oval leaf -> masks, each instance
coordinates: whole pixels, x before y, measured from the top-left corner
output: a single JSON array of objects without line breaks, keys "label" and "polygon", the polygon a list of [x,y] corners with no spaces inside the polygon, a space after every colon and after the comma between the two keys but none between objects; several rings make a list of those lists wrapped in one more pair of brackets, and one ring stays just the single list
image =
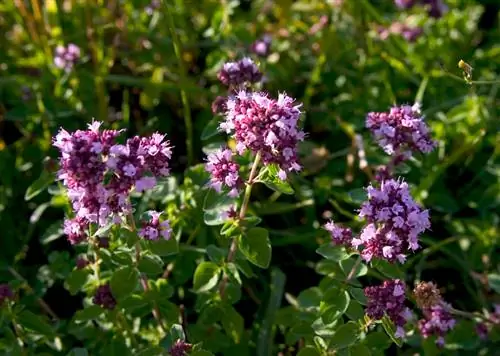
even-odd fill
[{"label": "oval leaf", "polygon": [[55,333],[54,329],[44,320],[39,316],[27,310],[23,310],[17,317],[17,322],[25,328],[48,337],[54,337]]},{"label": "oval leaf", "polygon": [[332,348],[336,350],[342,349],[347,347],[355,343],[359,336],[360,331],[359,327],[356,323],[351,321],[339,327],[329,342],[329,348]]},{"label": "oval leaf", "polygon": [[333,261],[338,262],[349,258],[351,254],[347,253],[345,247],[341,246],[336,246],[331,243],[326,243],[317,249],[316,252],[325,258]]},{"label": "oval leaf", "polygon": [[203,262],[198,265],[194,274],[194,278],[193,287],[195,291],[199,293],[207,291],[211,289],[217,285],[219,279],[220,273],[220,269],[215,263],[211,262]]},{"label": "oval leaf", "polygon": [[267,229],[256,227],[253,228],[249,229],[245,236],[241,235],[238,238],[238,242],[239,248],[242,253],[248,260],[248,261],[261,268],[268,268],[271,260],[272,250]]},{"label": "oval leaf", "polygon": [[110,283],[111,289],[113,296],[117,299],[121,299],[126,297],[132,293],[135,289],[137,285],[139,276],[138,272],[135,268],[128,266],[130,267],[124,267],[114,272],[111,278]]},{"label": "oval leaf", "polygon": [[55,178],[54,174],[44,170],[41,174],[40,177],[29,186],[25,193],[25,201],[29,201],[30,200],[41,193],[44,190],[52,183],[54,182]]}]

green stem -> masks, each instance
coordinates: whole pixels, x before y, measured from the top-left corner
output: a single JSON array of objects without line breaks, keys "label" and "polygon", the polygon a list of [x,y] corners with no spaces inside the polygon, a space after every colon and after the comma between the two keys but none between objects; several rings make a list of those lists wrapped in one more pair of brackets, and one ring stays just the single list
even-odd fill
[{"label": "green stem", "polygon": [[[191,166],[194,158],[193,149],[193,127],[190,106],[186,91],[181,88],[180,90],[183,109],[186,132],[187,165]],[[165,1],[165,11],[169,29],[171,34],[175,55],[176,55],[179,67],[179,74],[181,82],[185,83],[186,73],[187,73],[184,64],[182,56],[182,47],[176,31],[174,19],[171,13],[166,0]]]},{"label": "green stem", "polygon": [[[35,292],[28,283],[26,279],[19,274],[14,268],[9,266],[8,269],[11,274],[18,279],[23,282],[26,289],[30,294],[36,295]],[[36,298],[38,303],[43,310],[55,320],[60,320],[57,316],[46,302],[41,298],[37,296]]]},{"label": "green stem", "polygon": [[452,307],[447,307],[448,311],[452,314],[470,319],[475,320],[473,319],[479,318],[487,322],[491,322],[490,319],[483,315],[478,313],[472,313],[459,310],[456,309]]},{"label": "green stem", "polygon": [[[245,218],[248,207],[253,186],[258,167],[261,159],[261,152],[259,151],[256,155],[254,160],[246,186],[242,203],[239,214],[239,220],[240,222]],[[233,238],[228,254],[227,263],[229,263],[233,261],[235,257],[237,249],[237,239]],[[228,278],[227,274],[225,274],[221,282],[219,289],[221,299],[223,299],[226,286],[227,288]]]},{"label": "green stem", "polygon": [[[155,319],[162,330],[166,331],[164,324],[163,325],[161,314],[158,306],[155,301],[153,304],[153,309],[152,313]],[[140,260],[141,251],[140,240],[138,240],[135,245],[135,266],[138,267]],[[141,284],[145,292],[148,293],[149,289],[148,280],[146,276],[141,274],[140,279]],[[134,217],[132,213],[130,213],[129,218],[131,227],[133,232],[137,234],[138,231],[136,226]]]},{"label": "green stem", "polygon": [[121,325],[124,330],[129,336],[133,345],[136,347],[140,346],[139,345],[129,324],[126,318],[122,313],[117,311],[116,314],[116,320],[118,325]]}]

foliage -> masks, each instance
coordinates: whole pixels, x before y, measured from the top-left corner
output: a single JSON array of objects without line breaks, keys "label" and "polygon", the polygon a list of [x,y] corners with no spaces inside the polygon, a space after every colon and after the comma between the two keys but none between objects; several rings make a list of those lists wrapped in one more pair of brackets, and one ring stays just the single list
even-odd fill
[{"label": "foliage", "polygon": [[[1,234],[0,295],[0,351],[10,355],[91,355],[95,354],[148,355],[307,355],[456,354],[493,354],[500,344],[500,299],[500,262],[498,257],[500,185],[499,86],[498,3],[475,0],[447,0],[443,15],[432,17],[423,1],[402,10],[389,0],[327,0],[139,1],[31,0],[0,3],[1,46],[0,63],[0,213]],[[74,197],[60,176],[60,148],[53,142],[61,127],[71,133],[93,122],[102,122],[101,130],[124,130],[116,142],[125,145],[136,137],[149,137],[155,132],[165,133],[172,151],[167,174],[156,175],[152,164],[144,175],[157,177],[153,189],[128,189],[125,194],[133,209],[119,212],[119,223],[89,224],[80,243],[69,243],[67,221],[75,217]],[[350,244],[367,225],[357,211],[372,198],[365,187],[379,185],[377,175],[381,166],[408,184],[413,201],[429,211],[430,225],[419,237],[419,248],[407,254],[404,263],[379,256],[366,260],[367,246]],[[285,92],[296,102],[279,107],[280,113],[297,124],[269,150],[268,138],[257,134],[258,150],[247,139],[243,153],[238,128],[220,132],[219,125],[230,121],[231,112],[216,109],[234,99],[236,89],[268,92],[270,100]],[[419,103],[435,147],[428,155],[418,152],[402,164],[380,147],[365,123],[368,112],[387,112],[391,106]],[[219,82],[224,63],[236,61],[250,56],[264,76],[255,75],[228,87]],[[383,289],[369,289],[395,279],[406,285],[406,293],[376,316]],[[295,172],[281,144],[298,141],[297,160],[302,169]],[[122,178],[107,160],[121,157],[108,152],[101,162],[107,169],[103,185]],[[430,315],[457,322],[441,334],[428,321]],[[415,315],[401,325],[391,311],[405,308]],[[421,298],[422,290],[434,293],[440,309]],[[414,39],[397,23],[420,29]],[[233,152],[224,157],[216,156],[221,146]],[[239,176],[228,184],[229,167]],[[342,228],[341,239],[331,231]],[[161,212],[158,222],[150,211]]]}]

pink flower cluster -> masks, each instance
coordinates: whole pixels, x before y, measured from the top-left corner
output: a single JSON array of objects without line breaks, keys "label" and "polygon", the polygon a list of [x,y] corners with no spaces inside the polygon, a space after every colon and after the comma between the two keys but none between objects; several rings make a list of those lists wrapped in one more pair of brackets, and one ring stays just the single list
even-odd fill
[{"label": "pink flower cluster", "polygon": [[257,55],[263,57],[267,56],[269,54],[272,41],[272,39],[271,35],[267,34],[265,34],[265,35],[255,41],[251,46],[251,51]]},{"label": "pink flower cluster", "polygon": [[370,261],[373,257],[384,259],[390,262],[398,261],[404,263],[407,251],[414,251],[419,248],[418,235],[430,227],[428,210],[424,210],[413,200],[406,182],[391,179],[382,182],[380,188],[376,188],[370,185],[368,189],[368,200],[363,203],[358,216],[366,219],[368,223],[363,229],[359,237],[352,240],[352,245],[357,248],[362,245],[361,257],[366,261]]},{"label": "pink flower cluster", "polygon": [[232,133],[237,144],[236,149],[239,154],[243,154],[247,149],[256,154],[260,152],[262,156],[262,160],[265,165],[276,164],[280,169],[278,178],[285,180],[289,171],[299,171],[302,167],[298,164],[297,149],[298,142],[303,140],[305,136],[304,132],[298,127],[298,121],[301,113],[299,109],[301,105],[294,105],[294,100],[284,94],[280,94],[277,100],[270,98],[265,94],[256,92],[250,93],[241,90],[237,95],[228,99],[227,104],[227,111],[225,121],[220,124],[220,128],[227,133]]},{"label": "pink flower cluster", "polygon": [[425,339],[433,335],[437,337],[436,342],[438,346],[444,346],[444,336],[456,325],[456,321],[448,310],[447,310],[449,306],[443,302],[429,307],[422,310],[424,314],[424,319],[419,320],[418,325],[421,334]]},{"label": "pink flower cluster", "polygon": [[157,240],[161,237],[166,240],[170,239],[172,232],[169,221],[168,220],[160,221],[161,213],[154,211],[149,211],[148,214],[151,218],[147,221],[142,221],[142,229],[139,229],[138,235],[143,238],[147,240]]},{"label": "pink flower cluster", "polygon": [[380,40],[385,40],[391,35],[399,35],[406,39],[408,42],[412,42],[416,41],[419,36],[423,33],[422,29],[418,27],[412,27],[404,23],[400,22],[393,22],[389,27],[385,27],[381,26],[377,30]]},{"label": "pink flower cluster", "polygon": [[364,289],[364,293],[368,301],[366,310],[366,314],[372,319],[379,320],[386,314],[396,326],[397,328],[395,336],[402,338],[406,334],[403,328],[406,323],[411,317],[411,311],[404,305],[405,299],[405,294],[406,286],[401,280],[397,279],[384,281],[382,285],[376,286],[369,286]]},{"label": "pink flower cluster", "polygon": [[249,58],[244,58],[236,62],[229,62],[225,63],[221,69],[218,74],[218,78],[223,84],[227,86],[238,87],[246,83],[254,83],[259,82],[262,78],[262,74],[256,64]]},{"label": "pink flower cluster", "polygon": [[234,197],[238,196],[239,192],[243,185],[243,181],[239,175],[239,165],[233,161],[233,152],[227,148],[220,148],[220,149],[209,154],[207,158],[207,162],[205,166],[205,170],[210,173],[210,186],[219,193],[221,192],[223,187],[229,188],[229,196]]},{"label": "pink flower cluster", "polygon": [[14,299],[14,294],[12,290],[8,284],[0,284],[0,306],[2,306],[6,300],[10,300]]},{"label": "pink flower cluster", "polygon": [[333,221],[329,221],[329,222],[325,224],[324,228],[331,234],[332,242],[336,245],[340,245],[347,246],[351,245],[353,237],[352,230],[348,228],[343,227],[336,225]]},{"label": "pink flower cluster", "polygon": [[80,58],[81,52],[79,47],[74,44],[68,44],[67,48],[61,45],[56,47],[54,59],[54,63],[57,68],[63,69],[67,72],[69,72]]},{"label": "pink flower cluster", "polygon": [[423,153],[428,153],[432,151],[436,144],[430,137],[428,128],[423,119],[418,105],[411,106],[407,105],[404,105],[391,108],[389,112],[369,112],[366,118],[366,126],[372,133],[377,142],[384,150],[388,155],[401,155],[406,158],[410,158],[413,151],[419,151]]},{"label": "pink flower cluster", "polygon": [[71,243],[78,243],[85,239],[85,231],[90,223],[96,223],[102,227],[110,222],[119,223],[124,214],[128,214],[131,210],[129,195],[132,189],[140,192],[154,187],[157,178],[169,175],[169,161],[172,153],[168,141],[164,141],[165,135],[156,133],[149,137],[137,137],[129,138],[125,144],[117,144],[116,139],[122,131],[110,130],[100,131],[101,122],[92,122],[85,131],[80,130],[70,133],[62,128],[54,139],[53,144],[61,153],[58,177],[66,187],[76,215],[74,219],[65,221],[64,230]]},{"label": "pink flower cluster", "polygon": [[433,17],[438,18],[442,16],[447,11],[447,7],[443,1],[444,0],[395,0],[396,6],[403,9],[408,9],[414,6],[418,3],[420,3],[426,7],[429,15]]}]

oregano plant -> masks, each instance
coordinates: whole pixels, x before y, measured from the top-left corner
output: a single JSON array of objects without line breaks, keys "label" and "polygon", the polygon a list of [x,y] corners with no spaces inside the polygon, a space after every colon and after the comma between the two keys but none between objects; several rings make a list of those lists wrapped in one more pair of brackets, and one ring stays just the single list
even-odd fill
[{"label": "oregano plant", "polygon": [[[27,27],[22,36],[12,28],[7,37],[32,38],[32,43],[8,51],[8,56],[38,51],[19,65],[44,66],[31,89],[22,89],[23,117],[32,119],[25,125],[0,102],[0,129],[6,115],[23,138],[5,146],[6,135],[0,132],[0,167],[6,171],[0,182],[0,218],[10,242],[16,224],[6,206],[19,206],[14,192],[29,177],[29,188],[23,186],[21,199],[32,211],[20,240],[23,244],[0,265],[0,350],[7,355],[116,355],[125,356],[296,355],[300,356],[412,354],[488,354],[497,350],[500,332],[500,277],[495,260],[498,194],[497,133],[487,118],[494,117],[498,80],[475,80],[472,65],[460,59],[461,77],[434,67],[433,51],[443,54],[457,46],[453,41],[471,35],[477,11],[450,10],[443,1],[388,1],[400,14],[391,23],[371,1],[280,2],[244,1],[194,3],[155,1],[140,6],[128,1],[106,4],[47,1],[43,10],[37,0],[3,6]],[[423,100],[430,82],[444,77],[468,87],[459,94],[462,105],[444,112]],[[60,37],[66,21],[60,14],[79,10],[82,14],[87,45],[81,40]],[[441,176],[448,170],[460,177],[460,194],[469,197],[462,207]],[[447,282],[449,265],[463,272],[463,286]],[[42,234],[37,225],[45,211],[58,216]],[[112,91],[121,84],[119,113],[111,111]],[[439,102],[456,87],[432,87]],[[239,26],[245,11],[254,15],[255,23]],[[347,136],[348,147],[334,153],[324,148],[341,146]],[[496,52],[484,50],[476,59],[493,58]],[[462,182],[462,166],[467,166],[470,182]],[[1,56],[0,72],[12,64]],[[138,66],[135,56],[152,57]],[[32,176],[31,168],[39,164],[39,176]],[[452,142],[447,142],[446,130],[453,130]],[[67,120],[69,109],[79,113]],[[18,174],[11,177],[8,162]],[[430,38],[427,49],[421,35]],[[454,294],[470,296],[465,302]],[[450,8],[461,2],[449,0]],[[37,245],[28,241],[38,235]],[[46,194],[48,202],[37,202]],[[96,95],[90,99],[80,92]]]}]

